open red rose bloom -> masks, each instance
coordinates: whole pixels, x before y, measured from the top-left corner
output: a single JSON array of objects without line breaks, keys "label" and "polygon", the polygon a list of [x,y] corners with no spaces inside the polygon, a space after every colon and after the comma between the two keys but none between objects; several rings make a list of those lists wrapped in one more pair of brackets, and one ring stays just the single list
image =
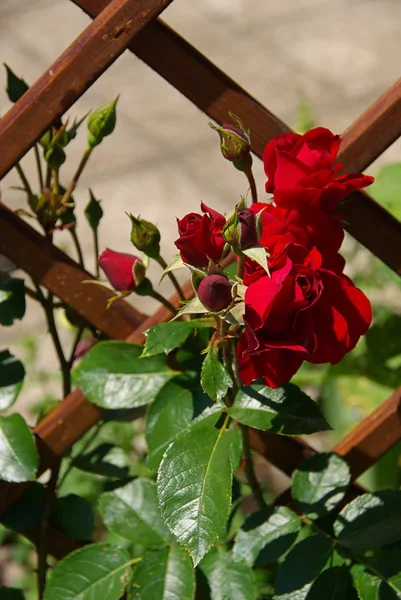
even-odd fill
[{"label": "open red rose bloom", "polygon": [[[263,157],[267,178],[266,191],[273,195],[273,203],[254,203],[249,208],[259,219],[258,245],[264,247],[267,253],[268,271],[249,257],[245,257],[243,283],[245,287],[243,325],[236,331],[239,338],[237,348],[240,376],[245,385],[260,377],[272,388],[289,381],[305,360],[314,363],[338,363],[368,329],[372,317],[370,303],[366,297],[343,272],[344,260],[338,253],[344,234],[339,218],[331,214],[339,202],[351,193],[373,183],[373,178],[362,174],[338,175],[341,163],[334,164],[341,142],[340,138],[324,128],[316,128],[303,135],[288,133],[272,140],[267,144]],[[205,267],[209,258],[218,263],[223,251],[225,218],[202,204],[204,215],[190,214],[179,221],[180,238],[176,242],[184,262],[196,267]],[[240,254],[242,250],[234,247],[234,252]]]}]

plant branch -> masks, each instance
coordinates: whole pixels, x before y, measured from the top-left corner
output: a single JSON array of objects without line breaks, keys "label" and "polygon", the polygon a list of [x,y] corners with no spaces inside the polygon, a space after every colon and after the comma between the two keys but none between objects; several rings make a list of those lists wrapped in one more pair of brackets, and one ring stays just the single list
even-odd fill
[{"label": "plant branch", "polygon": [[40,193],[43,193],[44,185],[43,173],[40,155],[39,152],[38,146],[36,143],[34,147],[35,159],[37,168],[39,183],[40,189]]},{"label": "plant branch", "polygon": [[[175,288],[181,300],[185,301],[186,299],[178,281],[173,273],[169,271],[167,274]],[[161,267],[162,267],[164,271],[168,266],[165,260],[159,255],[159,257],[155,259]]]},{"label": "plant branch", "polygon": [[15,166],[15,167],[19,175],[24,188],[26,192],[29,196],[32,196],[32,190],[30,186],[29,182],[20,164],[18,162]]},{"label": "plant branch", "polygon": [[59,490],[61,488],[72,469],[74,465],[73,464],[74,460],[84,454],[92,444],[99,433],[101,429],[104,424],[104,420],[100,420],[94,427],[91,433],[88,438],[79,451],[75,456],[70,456],[69,459],[70,461],[59,483]]},{"label": "plant branch", "polygon": [[75,226],[69,229],[69,230],[73,240],[74,246],[76,250],[78,258],[79,265],[84,269],[85,269],[84,262],[84,257],[82,251],[82,250]]},{"label": "plant branch", "polygon": [[247,479],[248,483],[250,486],[257,502],[262,510],[269,507],[268,506],[264,499],[262,491],[259,483],[257,479],[254,471],[251,450],[249,439],[248,430],[247,426],[240,424],[243,442],[243,453],[245,461],[245,472]]},{"label": "plant branch", "polygon": [[93,150],[93,147],[88,146],[85,151],[83,155],[76,171],[61,200],[61,204],[63,205],[68,202],[71,196],[77,185],[79,179]]},{"label": "plant branch", "polygon": [[52,469],[50,479],[46,487],[43,511],[40,526],[39,538],[37,547],[38,563],[37,575],[38,583],[38,594],[39,600],[43,600],[46,582],[46,578],[48,567],[47,559],[48,549],[48,535],[49,523],[53,506],[61,462],[60,459]]},{"label": "plant branch", "polygon": [[98,263],[99,253],[99,245],[98,228],[97,228],[93,230],[94,251],[95,253],[95,273],[97,278],[99,278],[100,274],[100,268]]},{"label": "plant branch", "polygon": [[237,270],[236,274],[238,278],[242,280],[244,275],[245,257],[246,256],[242,253],[239,253],[238,256],[237,266]]}]

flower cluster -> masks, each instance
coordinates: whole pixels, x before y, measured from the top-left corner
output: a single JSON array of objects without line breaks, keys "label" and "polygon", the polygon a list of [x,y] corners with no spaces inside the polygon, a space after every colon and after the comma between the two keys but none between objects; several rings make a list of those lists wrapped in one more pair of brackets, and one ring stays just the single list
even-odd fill
[{"label": "flower cluster", "polygon": [[[238,336],[237,352],[240,375],[244,385],[261,378],[272,388],[289,381],[305,360],[314,363],[337,363],[354,347],[371,323],[371,308],[368,300],[343,272],[344,260],[339,253],[344,234],[339,218],[331,214],[341,200],[354,191],[373,183],[373,178],[361,174],[339,175],[340,163],[334,164],[342,140],[327,129],[318,127],[302,135],[290,133],[271,140],[265,148],[263,159],[267,179],[265,191],[273,195],[271,203],[254,202],[249,208],[242,201],[229,219],[201,203],[202,215],[191,213],[178,221],[179,238],[175,242],[184,263],[203,272],[205,277],[198,289],[199,299],[209,311],[216,312],[224,319],[236,308],[238,327],[231,325],[232,335]],[[219,263],[227,251],[229,244],[238,257],[240,286],[231,282],[233,293],[227,294],[228,280],[223,281],[224,273],[217,271]],[[239,307],[242,318],[238,319]]]}]

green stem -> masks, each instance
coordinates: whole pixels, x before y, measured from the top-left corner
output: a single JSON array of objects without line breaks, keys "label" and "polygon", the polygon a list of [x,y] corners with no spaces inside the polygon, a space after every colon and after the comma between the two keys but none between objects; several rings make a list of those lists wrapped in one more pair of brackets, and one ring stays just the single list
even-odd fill
[{"label": "green stem", "polygon": [[50,189],[51,185],[51,178],[52,172],[50,167],[47,163],[46,169],[45,186],[46,188]]},{"label": "green stem", "polygon": [[84,269],[85,269],[84,262],[84,257],[82,251],[82,250],[75,226],[68,230],[70,231],[77,254],[78,258],[79,265]]},{"label": "green stem", "polygon": [[39,183],[40,189],[40,193],[43,193],[44,185],[43,173],[40,155],[39,152],[38,146],[36,143],[34,147],[35,159],[37,168]]},{"label": "green stem", "polygon": [[77,185],[78,181],[93,150],[93,148],[88,146],[85,151],[83,155],[76,171],[74,175],[61,200],[62,205],[68,202],[70,198]]},{"label": "green stem", "polygon": [[54,502],[61,461],[59,460],[52,469],[50,479],[46,487],[43,511],[40,525],[39,538],[37,547],[38,563],[37,573],[38,585],[38,594],[39,600],[43,600],[46,582],[46,578],[48,567],[47,559],[48,549],[48,531],[50,518]]},{"label": "green stem", "polygon": [[19,175],[26,193],[30,196],[33,196],[32,191],[28,180],[25,175],[24,171],[19,163],[18,162],[15,166],[15,167]]},{"label": "green stem", "polygon": [[174,314],[176,313],[176,308],[165,298],[160,294],[154,290],[151,291],[153,292],[149,295],[158,301]]},{"label": "green stem", "polygon": [[73,344],[69,360],[68,361],[69,368],[71,369],[73,365],[75,358],[75,353],[78,345],[80,341],[84,330],[84,326],[80,326],[77,330]]},{"label": "green stem", "polygon": [[242,280],[244,275],[245,257],[245,255],[241,253],[238,254],[237,268],[237,272],[236,274],[238,278]]},{"label": "green stem", "polygon": [[245,472],[247,479],[248,483],[251,488],[255,498],[261,509],[267,509],[268,507],[267,503],[265,502],[261,488],[254,471],[252,458],[251,447],[250,447],[248,430],[247,426],[241,424],[240,426],[242,435],[243,445],[243,453],[245,461]]},{"label": "green stem", "polygon": [[256,183],[253,175],[252,168],[253,167],[248,167],[250,168],[245,171],[245,174],[248,180],[250,187],[251,195],[252,199],[252,203],[257,203],[258,201]]},{"label": "green stem", "polygon": [[[173,272],[168,272],[167,275],[170,279],[176,290],[181,300],[184,301],[186,300],[185,296],[182,290],[178,281],[175,276]],[[162,267],[164,271],[168,266],[165,260],[159,255],[159,257],[155,259],[161,267]]]},{"label": "green stem", "polygon": [[95,259],[95,269],[96,277],[99,278],[100,274],[100,270],[98,262],[99,254],[99,243],[98,230],[97,228],[93,230],[94,245]]}]

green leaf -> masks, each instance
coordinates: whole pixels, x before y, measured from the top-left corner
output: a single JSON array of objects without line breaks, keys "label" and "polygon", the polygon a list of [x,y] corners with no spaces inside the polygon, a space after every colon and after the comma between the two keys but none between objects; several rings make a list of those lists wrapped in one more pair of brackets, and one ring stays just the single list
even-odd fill
[{"label": "green leaf", "polygon": [[319,453],[303,461],[300,465],[293,473],[292,478],[292,496],[302,512],[312,519],[316,519],[324,516],[330,513],[344,497],[348,486],[350,482],[350,470],[348,465],[344,460],[334,453]]},{"label": "green leaf", "polygon": [[306,600],[351,600],[355,598],[355,592],[352,587],[352,582],[348,568],[344,566],[332,567],[325,570],[319,574],[317,578],[313,583],[306,597]]},{"label": "green leaf", "polygon": [[222,549],[217,550],[213,549],[206,556],[200,565],[201,569],[205,574],[209,584],[211,593],[211,600],[256,600],[256,590],[254,574],[252,570],[248,565],[235,562],[231,553],[226,552]]},{"label": "green leaf", "polygon": [[80,364],[74,371],[74,381],[82,390],[87,399],[97,405],[107,409],[127,408],[149,404],[154,400],[160,390],[176,373],[167,366],[164,356],[140,359],[141,347],[118,341],[105,341],[97,344],[88,352]]},{"label": "green leaf", "polygon": [[299,518],[293,511],[286,507],[282,506],[277,506],[267,510],[259,511],[248,517],[240,530],[238,531],[233,549],[233,556],[234,560],[243,562],[252,567],[259,556],[258,563],[268,564],[274,562],[288,550],[293,544],[301,528],[301,522]]},{"label": "green leaf", "polygon": [[56,498],[52,513],[52,520],[54,524],[70,538],[74,540],[80,540],[85,541],[92,540],[94,531],[94,513],[91,504],[83,498],[74,494],[69,494],[65,496]]},{"label": "green leaf", "polygon": [[224,398],[227,392],[228,388],[231,388],[233,384],[231,377],[219,360],[219,351],[216,346],[210,345],[201,369],[201,384],[204,391],[216,402],[218,402]]},{"label": "green leaf", "polygon": [[12,70],[4,63],[6,69],[7,77],[7,85],[6,90],[9,100],[14,103],[21,97],[29,88],[25,81],[16,76]]},{"label": "green leaf", "polygon": [[329,430],[330,427],[324,418],[315,402],[295,385],[291,384],[285,384],[276,389],[272,389],[262,384],[254,384],[244,388],[237,393],[233,406],[227,410],[231,417],[244,424],[257,429],[267,430],[286,435],[300,435]]},{"label": "green leaf", "polygon": [[138,559],[131,559],[126,551],[116,546],[109,546],[105,544],[94,544],[77,550],[70,554],[56,565],[47,583],[43,600],[119,600],[124,591],[130,575],[130,566]]},{"label": "green leaf", "polygon": [[268,255],[265,248],[259,245],[256,245],[242,250],[242,253],[252,260],[256,262],[262,267],[270,277],[270,273],[267,261]]},{"label": "green leaf", "polygon": [[300,598],[305,598],[310,588],[310,585],[325,565],[327,558],[333,547],[333,542],[328,538],[315,534],[313,534],[296,543],[288,553],[280,565],[278,569],[275,592],[277,598],[295,599]]},{"label": "green leaf", "polygon": [[209,405],[211,401],[205,402],[206,396],[194,390],[186,389],[174,382],[170,382],[160,391],[153,404],[148,408],[146,423],[146,437],[148,448],[147,466],[152,470],[157,468],[167,447],[181,434],[196,426],[213,427],[222,413],[223,408],[215,404]]},{"label": "green leaf", "polygon": [[155,483],[147,479],[139,478],[123,487],[119,487],[112,492],[108,492],[101,495],[99,503],[99,511],[107,528],[114,533],[150,548],[163,546],[173,541],[171,534],[162,520],[158,503]]},{"label": "green leaf", "polygon": [[4,410],[10,407],[16,400],[22,387],[25,375],[25,370],[23,364],[7,350],[0,351],[0,410]]},{"label": "green leaf", "polygon": [[141,357],[148,357],[164,353],[167,354],[185,342],[191,333],[198,328],[211,327],[215,324],[211,319],[196,319],[191,321],[173,321],[156,325],[145,332],[147,337]]},{"label": "green leaf", "polygon": [[13,415],[0,417],[0,473],[1,479],[11,482],[21,482],[31,480],[35,477],[38,464],[38,458],[32,434],[23,418],[18,413]]},{"label": "green leaf", "polygon": [[90,199],[85,209],[84,213],[89,225],[93,231],[97,230],[102,217],[103,217],[103,212],[100,201],[95,198],[91,189],[89,189]]},{"label": "green leaf", "polygon": [[209,310],[204,307],[197,296],[196,296],[184,305],[183,309],[180,309],[171,322],[177,319],[181,316],[185,314],[204,314],[210,312]]},{"label": "green leaf", "polygon": [[401,592],[399,587],[394,589],[393,585],[386,582],[365,569],[362,565],[356,565],[352,567],[352,572],[355,586],[360,600],[399,600],[401,597]]},{"label": "green leaf", "polygon": [[334,524],[334,531],[340,542],[349,548],[362,550],[377,548],[401,539],[401,490],[387,490],[378,492],[363,494],[348,504],[339,514]]},{"label": "green leaf", "polygon": [[23,594],[22,590],[14,588],[10,588],[0,587],[0,596],[1,600],[24,600],[25,598],[24,594]]},{"label": "green leaf", "polygon": [[38,526],[43,516],[45,493],[44,485],[34,482],[32,484],[17,501],[9,506],[1,517],[1,521],[4,526],[19,532]]},{"label": "green leaf", "polygon": [[[78,456],[72,460],[72,465],[80,470],[106,477],[115,478],[123,478],[129,476],[129,469],[124,459],[126,455],[121,448],[117,448],[113,444],[103,443],[97,446],[92,450],[84,455]],[[103,459],[107,457],[107,461]]]},{"label": "green leaf", "polygon": [[163,518],[179,542],[188,550],[196,566],[218,537],[224,534],[231,503],[232,467],[229,455],[229,451],[232,438],[228,432],[211,429],[199,428],[182,435],[168,447],[159,468],[157,482],[159,502]]},{"label": "green leaf", "polygon": [[395,216],[399,221],[401,218],[401,210],[399,201],[401,194],[401,163],[392,163],[381,167],[375,174],[375,181],[370,187],[369,191],[375,200],[376,200]]},{"label": "green leaf", "polygon": [[16,319],[20,320],[24,316],[26,307],[25,300],[25,284],[23,279],[10,277],[9,275],[0,275],[0,325],[11,326]]},{"label": "green leaf", "polygon": [[174,270],[184,268],[187,266],[182,260],[180,255],[174,255],[176,256],[172,262],[165,268],[162,275],[160,279],[160,283],[168,273]]},{"label": "green leaf", "polygon": [[176,546],[173,546],[162,549],[154,550],[146,553],[141,561],[135,569],[128,590],[128,600],[193,600],[195,592],[195,588],[194,573],[191,561],[184,549]]}]

